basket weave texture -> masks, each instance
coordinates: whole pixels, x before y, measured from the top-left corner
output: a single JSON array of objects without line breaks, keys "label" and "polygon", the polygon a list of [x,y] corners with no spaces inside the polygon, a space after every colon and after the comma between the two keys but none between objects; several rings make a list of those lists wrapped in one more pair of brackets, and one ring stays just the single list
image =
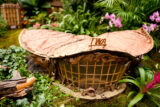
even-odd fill
[{"label": "basket weave texture", "polygon": [[121,79],[121,78],[129,66],[130,64],[130,60],[126,57],[120,57],[112,55],[108,53],[92,53],[94,54],[83,55],[73,58],[68,58],[64,59],[59,62],[59,74],[63,81],[66,81],[66,84],[70,84],[73,85],[73,88],[84,89],[90,88],[91,87],[95,89],[102,89],[103,87],[103,90],[114,89],[114,87],[119,79]]},{"label": "basket weave texture", "polygon": [[1,9],[1,13],[3,18],[7,23],[9,26],[17,26],[15,27],[20,28],[22,23],[21,24],[20,12],[20,8],[19,4],[16,4],[9,3],[5,4],[2,4]]}]

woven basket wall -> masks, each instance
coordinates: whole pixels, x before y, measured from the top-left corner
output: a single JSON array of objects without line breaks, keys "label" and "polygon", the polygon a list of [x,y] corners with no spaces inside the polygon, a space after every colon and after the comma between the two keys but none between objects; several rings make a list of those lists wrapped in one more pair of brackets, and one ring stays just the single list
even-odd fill
[{"label": "woven basket wall", "polygon": [[107,89],[113,89],[118,80],[122,77],[126,70],[129,66],[131,61],[126,57],[120,57],[112,55],[108,53],[103,54],[105,53],[100,54],[98,53],[93,53],[95,54],[84,55],[74,58],[69,58],[61,60],[60,59],[59,66],[59,74],[64,82],[65,80],[67,85],[68,84],[69,84],[76,88],[81,89],[79,88],[86,89],[90,87],[91,87],[95,89],[102,88],[106,90]]},{"label": "woven basket wall", "polygon": [[7,24],[11,27],[12,26],[16,26],[16,28],[20,28],[22,23],[21,24],[20,12],[20,8],[19,4],[16,4],[9,3],[5,4],[2,4],[1,9],[1,13],[4,20],[6,20]]},{"label": "woven basket wall", "polygon": [[58,12],[61,7],[62,9],[62,4],[60,0],[52,0],[50,3],[53,8],[54,6],[55,11],[57,11]]}]

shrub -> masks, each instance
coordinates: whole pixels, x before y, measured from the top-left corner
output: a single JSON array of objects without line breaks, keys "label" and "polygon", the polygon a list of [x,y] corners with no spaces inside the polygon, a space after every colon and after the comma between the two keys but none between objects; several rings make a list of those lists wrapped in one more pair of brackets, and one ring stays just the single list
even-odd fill
[{"label": "shrub", "polygon": [[7,24],[0,15],[0,36],[3,36],[7,30]]}]

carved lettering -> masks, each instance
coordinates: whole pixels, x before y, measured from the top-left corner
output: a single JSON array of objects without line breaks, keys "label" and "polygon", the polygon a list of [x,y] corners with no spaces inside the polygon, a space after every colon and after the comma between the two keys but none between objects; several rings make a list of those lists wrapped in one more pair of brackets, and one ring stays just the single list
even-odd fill
[{"label": "carved lettering", "polygon": [[106,38],[92,38],[90,45],[89,44],[90,47],[95,46],[101,46],[105,47],[106,45]]}]

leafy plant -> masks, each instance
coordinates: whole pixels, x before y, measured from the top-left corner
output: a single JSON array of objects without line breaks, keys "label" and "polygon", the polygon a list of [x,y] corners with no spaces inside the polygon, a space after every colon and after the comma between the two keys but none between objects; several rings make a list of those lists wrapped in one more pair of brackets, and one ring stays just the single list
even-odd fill
[{"label": "leafy plant", "polygon": [[98,10],[95,11],[93,5],[93,4],[95,4],[90,1],[86,0],[82,1],[78,0],[73,0],[73,2],[69,3],[69,0],[63,0],[63,4],[64,8],[60,13],[55,13],[55,17],[58,21],[59,23],[59,27],[56,28],[56,30],[77,34],[85,34],[93,36],[96,36],[104,32],[106,32],[107,28],[107,23],[101,23],[101,15],[99,15],[99,12],[95,12]]},{"label": "leafy plant", "polygon": [[40,14],[42,12],[46,12],[46,8],[51,8],[50,2],[49,4],[47,1],[43,0],[18,0],[21,5],[22,5],[25,10],[24,14],[28,16],[32,16]]},{"label": "leafy plant", "polygon": [[152,74],[154,73],[149,70],[143,68],[139,68],[139,76],[136,78],[129,76],[127,76],[127,79],[123,79],[118,82],[125,82],[130,83],[136,86],[138,89],[137,91],[133,91],[129,92],[128,97],[128,99],[134,95],[135,95],[128,105],[128,107],[132,107],[134,105],[138,102],[142,100],[144,97],[145,96],[155,103],[156,105],[160,106],[160,103],[155,99],[160,99],[160,95],[157,94],[159,93],[155,94],[155,93],[158,89],[159,91],[160,85],[159,87],[158,83],[154,82],[154,83],[152,82],[156,80],[155,79],[159,81],[160,81],[160,77],[158,77],[160,75],[159,73],[157,77],[156,75],[157,74]]},{"label": "leafy plant", "polygon": [[0,3],[0,5],[4,3],[6,3],[6,1],[5,0],[1,0]]},{"label": "leafy plant", "polygon": [[148,18],[151,13],[159,9],[160,9],[159,4],[160,6],[160,0],[146,0],[148,1],[144,0],[98,0],[96,4],[95,2],[95,7],[104,10],[102,11],[107,11],[111,13],[115,13],[116,15],[121,17],[122,18],[122,22],[124,23],[126,27],[125,29],[133,29],[135,27],[141,27],[142,23],[148,20],[147,18]]},{"label": "leafy plant", "polygon": [[26,58],[29,54],[28,52],[23,49],[19,47],[13,46],[9,47],[11,48],[5,49],[0,49],[0,65],[2,65],[6,67],[8,67],[8,69],[0,69],[0,81],[3,80],[8,79],[12,77],[12,71],[17,70],[20,72],[21,76],[29,77],[29,76],[33,75],[36,77],[36,81],[34,85],[33,84],[34,90],[33,88],[32,92],[28,93],[28,95],[21,99],[10,99],[6,98],[0,101],[0,105],[10,107],[10,106],[31,107],[40,107],[45,105],[46,107],[55,106],[55,107],[59,105],[54,103],[55,102],[59,102],[60,100],[69,98],[69,95],[65,94],[64,94],[60,91],[58,86],[53,86],[52,83],[54,80],[55,79],[50,79],[49,75],[43,75],[38,73],[34,74],[30,74],[32,73],[27,70],[27,65]]},{"label": "leafy plant", "polygon": [[145,25],[144,23],[143,27],[147,32],[151,34],[154,40],[154,43],[156,48],[160,48],[160,37],[156,35],[159,35],[160,34],[159,29],[160,31],[160,23],[159,25],[160,21],[160,13],[157,11],[156,11],[151,15],[149,17],[150,21],[153,21],[149,23],[145,22]]},{"label": "leafy plant", "polygon": [[7,24],[0,15],[0,36],[2,36],[6,33],[7,29]]},{"label": "leafy plant", "polygon": [[[160,0],[147,0],[149,1],[143,0],[96,0],[92,1],[86,0],[62,0],[63,5],[63,9],[59,14],[55,12],[55,16],[59,23],[59,28],[53,29],[56,30],[77,34],[87,34],[92,36],[96,36],[103,33],[107,31],[116,31],[111,29],[108,30],[108,23],[105,22],[107,21],[102,21],[104,16],[108,11],[109,14],[113,13],[117,16],[122,18],[122,22],[123,28],[119,29],[121,30],[128,29],[136,29],[140,27],[142,27],[143,22],[149,21],[148,18],[150,13],[152,12],[148,13],[145,9],[145,8],[152,10],[152,9],[154,7],[153,11],[154,10],[159,8],[160,7],[156,4],[160,4]],[[152,5],[148,5],[151,4],[152,2]]]},{"label": "leafy plant", "polygon": [[45,12],[40,12],[42,13],[37,14],[39,15],[31,16],[31,19],[29,21],[33,23],[37,23],[44,24],[45,20],[46,16],[47,18],[47,13]]},{"label": "leafy plant", "polygon": [[8,3],[13,3],[17,3],[18,1],[18,0],[1,0],[0,3],[0,5],[4,3],[7,3],[7,2],[8,1]]},{"label": "leafy plant", "polygon": [[33,85],[34,89],[32,92],[31,96],[26,97],[22,99],[18,99],[16,102],[16,105],[19,106],[26,107],[24,106],[33,107],[42,107],[44,105],[47,107],[53,106],[52,105],[56,107],[57,106],[59,106],[53,101],[56,101],[62,98],[68,98],[68,95],[66,95],[59,91],[59,87],[55,86],[52,85],[53,79],[50,79],[48,75],[44,76],[40,74],[37,73],[33,75],[37,78],[36,82],[37,83]]},{"label": "leafy plant", "polygon": [[10,68],[8,69],[0,69],[1,70],[0,75],[0,81],[6,79],[8,79],[12,77],[12,73],[15,69],[16,70],[20,71],[20,74],[23,76],[29,76],[29,73],[27,69],[26,58],[27,54],[28,55],[30,54],[23,49],[19,47],[11,46],[11,47],[7,49],[9,50],[1,49],[0,50],[0,65]]}]

